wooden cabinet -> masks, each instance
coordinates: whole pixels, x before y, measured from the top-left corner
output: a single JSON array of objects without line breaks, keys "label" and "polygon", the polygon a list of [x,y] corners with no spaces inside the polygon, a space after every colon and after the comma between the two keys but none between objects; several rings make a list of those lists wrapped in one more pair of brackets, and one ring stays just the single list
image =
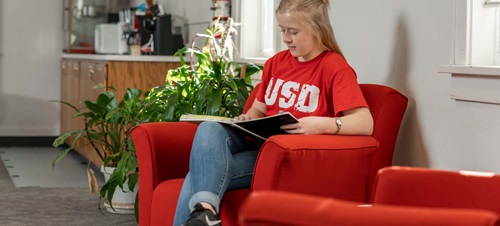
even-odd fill
[{"label": "wooden cabinet", "polygon": [[[61,73],[62,71],[61,80],[61,101],[68,103],[74,106],[78,106],[79,94],[79,68],[80,66],[78,61],[70,60],[63,60],[61,64]],[[65,132],[78,128],[78,120],[72,117],[75,112],[72,108],[68,106],[63,104],[61,107],[61,132]],[[65,142],[71,143],[73,139],[69,139]]]},{"label": "wooden cabinet", "polygon": [[[156,86],[164,84],[167,73],[169,69],[180,67],[180,63],[176,62],[153,62],[131,61],[108,61],[77,59],[63,59],[61,63],[61,100],[69,103],[80,108],[85,106],[78,103],[83,100],[90,100],[95,101],[99,93],[105,89],[93,89],[98,84],[102,84],[114,87],[120,95],[125,94],[127,88],[137,88],[146,91]],[[84,122],[79,119],[73,119],[74,110],[66,106],[61,106],[61,133],[76,129],[80,129],[84,127]],[[92,161],[92,163],[99,167],[102,165],[102,161],[92,151],[91,145],[84,143],[78,143],[76,150],[84,157]],[[68,139],[65,143],[71,144],[72,140]]]},{"label": "wooden cabinet", "polygon": [[[80,61],[80,71],[78,84],[79,90],[79,101],[88,100],[95,101],[100,92],[105,91],[105,88],[93,88],[99,84],[107,85],[107,66],[106,62],[94,61]],[[78,144],[79,148],[77,150],[81,155],[87,159],[91,160],[95,165],[100,166],[102,165],[102,160],[94,153],[92,145],[83,141]],[[86,124],[82,121],[79,121],[78,129],[83,128]],[[79,107],[86,107],[83,103]]]},{"label": "wooden cabinet", "polygon": [[134,62],[116,61],[108,62],[108,85],[114,87],[118,90],[125,90],[128,88],[139,88],[145,91],[159,85],[165,84],[166,75],[169,69],[180,67],[180,63],[176,62],[164,62],[160,63],[156,62]]},{"label": "wooden cabinet", "polygon": [[81,69],[79,81],[79,100],[90,100],[95,101],[97,97],[100,92],[104,91],[104,89],[97,89],[93,87],[99,84],[107,85],[107,74],[106,63],[91,61],[81,61],[80,64]]}]

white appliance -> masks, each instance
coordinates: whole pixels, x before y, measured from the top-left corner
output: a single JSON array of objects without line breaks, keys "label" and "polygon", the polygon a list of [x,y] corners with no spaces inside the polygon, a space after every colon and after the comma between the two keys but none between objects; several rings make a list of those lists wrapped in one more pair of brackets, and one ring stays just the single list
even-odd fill
[{"label": "white appliance", "polygon": [[126,25],[121,23],[116,24],[100,24],[96,26],[95,31],[95,52],[102,54],[124,54],[128,53],[128,48],[126,35],[124,35],[124,29],[126,29]]}]

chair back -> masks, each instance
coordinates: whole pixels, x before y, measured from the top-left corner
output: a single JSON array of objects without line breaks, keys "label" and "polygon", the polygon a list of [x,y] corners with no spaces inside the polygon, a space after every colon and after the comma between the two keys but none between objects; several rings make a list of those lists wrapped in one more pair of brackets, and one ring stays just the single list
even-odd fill
[{"label": "chair back", "polygon": [[261,83],[258,83],[251,92],[245,104],[243,111],[245,113],[250,109],[252,105],[254,100],[255,100],[256,95],[260,89]]},{"label": "chair back", "polygon": [[393,167],[386,167],[380,170],[375,181],[372,199],[372,204],[397,205],[424,207],[459,208],[481,209],[492,211],[500,215],[500,175],[494,173],[463,171],[452,171],[424,168],[391,166]]},{"label": "chair back", "polygon": [[[374,128],[372,136],[379,141],[379,147],[374,155],[373,160],[370,167],[370,171],[367,183],[367,191],[366,200],[370,200],[372,185],[378,170],[384,167],[392,165],[393,155],[396,142],[402,120],[407,107],[408,99],[398,91],[390,87],[377,84],[360,84],[361,89],[369,107],[374,120]],[[261,85],[259,82],[251,93],[245,105],[244,112],[246,112],[251,107],[257,93]]]},{"label": "chair back", "polygon": [[396,142],[402,120],[407,107],[408,99],[398,91],[390,87],[377,84],[360,84],[361,89],[369,107],[374,121],[374,127],[372,135],[375,138],[379,141],[379,147],[373,157],[370,173],[367,183],[367,200],[369,200],[374,181],[378,170],[384,167],[392,165],[393,155]]}]

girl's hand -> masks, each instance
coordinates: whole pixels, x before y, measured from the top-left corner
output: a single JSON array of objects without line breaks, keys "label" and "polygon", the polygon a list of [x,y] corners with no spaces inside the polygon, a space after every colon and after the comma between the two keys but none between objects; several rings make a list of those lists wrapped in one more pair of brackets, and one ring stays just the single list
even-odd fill
[{"label": "girl's hand", "polygon": [[242,114],[240,115],[235,117],[234,120],[237,121],[244,121],[248,120],[253,119],[250,115],[246,114]]},{"label": "girl's hand", "polygon": [[253,103],[251,108],[245,113],[247,114],[242,114],[233,118],[236,121],[244,121],[258,118],[266,116],[265,115],[266,109],[265,104],[255,99]]},{"label": "girl's hand", "polygon": [[294,124],[290,124],[282,126],[280,128],[291,134],[323,134],[328,133],[328,128],[326,128],[327,126],[332,124],[332,122],[333,118],[325,117],[311,116],[307,116],[309,117],[304,117],[298,120],[299,122]]}]

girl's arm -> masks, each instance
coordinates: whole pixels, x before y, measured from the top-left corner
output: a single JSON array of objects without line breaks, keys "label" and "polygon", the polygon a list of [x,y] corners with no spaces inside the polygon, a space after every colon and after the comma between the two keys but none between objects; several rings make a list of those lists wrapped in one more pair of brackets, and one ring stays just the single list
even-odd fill
[{"label": "girl's arm", "polygon": [[251,107],[245,114],[241,114],[241,115],[234,118],[237,120],[238,120],[242,121],[247,120],[264,117],[266,114],[266,108],[265,104],[255,99]]},{"label": "girl's arm", "polygon": [[[342,112],[343,116],[339,117],[343,123],[338,134],[345,135],[371,135],[373,131],[373,118],[368,108],[364,107],[361,107],[348,110]],[[337,131],[337,125],[334,118],[328,117],[309,116],[299,119],[299,123],[286,125],[282,127],[284,129],[293,134],[335,134]]]}]

